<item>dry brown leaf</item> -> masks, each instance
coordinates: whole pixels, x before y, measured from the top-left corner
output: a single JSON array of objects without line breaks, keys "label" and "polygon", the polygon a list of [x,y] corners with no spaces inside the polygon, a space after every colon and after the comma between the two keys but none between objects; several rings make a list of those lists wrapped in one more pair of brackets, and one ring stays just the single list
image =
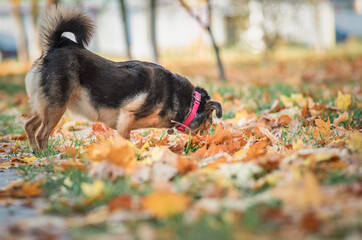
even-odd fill
[{"label": "dry brown leaf", "polygon": [[24,141],[27,137],[25,133],[21,134],[7,134],[1,137],[3,139],[1,140],[12,141]]},{"label": "dry brown leaf", "polygon": [[280,116],[279,115],[278,121],[278,125],[282,125],[284,126],[291,122],[292,120],[292,118],[288,115],[284,114]]},{"label": "dry brown leaf", "polygon": [[133,206],[133,197],[127,194],[122,194],[111,199],[108,203],[108,208],[111,212],[112,211],[120,209],[131,210]]},{"label": "dry brown leaf", "polygon": [[92,130],[95,136],[96,136],[98,140],[103,141],[113,136],[114,134],[114,130],[108,127],[101,123],[94,123],[92,127]]},{"label": "dry brown leaf", "polygon": [[41,180],[36,180],[38,181],[30,182],[15,182],[9,186],[4,190],[0,190],[0,198],[3,197],[23,198],[30,197],[36,197],[42,194],[43,193],[43,189],[41,188],[41,184],[44,182]]},{"label": "dry brown leaf", "polygon": [[314,139],[321,139],[320,142],[326,143],[330,142],[330,138],[333,133],[333,132],[330,128],[331,124],[329,118],[327,122],[325,122],[321,119],[315,119],[316,128],[315,129],[312,135]]},{"label": "dry brown leaf", "polygon": [[334,126],[338,126],[339,124],[344,122],[348,120],[349,120],[349,115],[347,111],[343,113],[338,116],[338,118],[335,118],[333,122],[333,124]]}]

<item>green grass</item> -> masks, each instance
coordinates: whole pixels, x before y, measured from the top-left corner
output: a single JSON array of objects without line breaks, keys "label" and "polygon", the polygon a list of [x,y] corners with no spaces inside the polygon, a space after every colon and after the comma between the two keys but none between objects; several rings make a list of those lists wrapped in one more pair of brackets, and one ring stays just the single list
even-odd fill
[{"label": "green grass", "polygon": [[0,135],[11,134],[21,134],[25,132],[23,126],[16,122],[16,117],[11,115],[2,115],[1,113],[0,118]]},{"label": "green grass", "polygon": [[20,92],[25,92],[25,85],[23,84],[19,84],[10,82],[6,82],[0,78],[0,89],[10,94],[14,94]]}]

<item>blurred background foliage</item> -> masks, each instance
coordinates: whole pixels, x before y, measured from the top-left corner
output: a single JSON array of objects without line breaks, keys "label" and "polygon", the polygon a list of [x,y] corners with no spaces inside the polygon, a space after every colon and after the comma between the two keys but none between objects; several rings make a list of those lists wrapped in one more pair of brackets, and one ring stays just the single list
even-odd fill
[{"label": "blurred background foliage", "polygon": [[[361,62],[358,57],[362,52],[362,0],[356,0],[172,0],[40,0],[0,0],[0,76],[15,81],[11,75],[24,74],[29,68],[34,60],[40,57],[38,33],[38,16],[51,5],[62,4],[83,9],[95,20],[97,30],[89,49],[103,56],[116,61],[134,59],[157,62],[176,72],[191,76],[193,81],[216,79],[233,82],[306,81],[331,80],[329,69],[335,69],[340,80],[349,77],[361,80]],[[322,72],[310,70],[317,66],[321,59],[327,59],[323,63]],[[338,59],[350,57],[346,64],[341,65]],[[355,72],[351,77],[349,72]],[[18,81],[24,81],[21,76]]]}]

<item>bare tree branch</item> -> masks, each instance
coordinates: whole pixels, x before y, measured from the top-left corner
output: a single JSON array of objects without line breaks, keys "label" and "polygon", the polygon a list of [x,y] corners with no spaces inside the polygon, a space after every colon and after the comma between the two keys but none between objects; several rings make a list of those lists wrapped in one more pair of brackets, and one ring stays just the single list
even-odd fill
[{"label": "bare tree branch", "polygon": [[219,77],[222,81],[226,81],[226,78],[222,61],[221,59],[219,47],[217,46],[213,33],[211,29],[211,25],[212,13],[211,4],[210,0],[207,0],[207,17],[208,22],[204,23],[201,19],[199,15],[193,13],[192,9],[186,4],[184,0],[179,0],[180,3],[192,18],[194,18],[205,31],[207,31],[213,46],[217,62],[217,66],[219,71]]}]

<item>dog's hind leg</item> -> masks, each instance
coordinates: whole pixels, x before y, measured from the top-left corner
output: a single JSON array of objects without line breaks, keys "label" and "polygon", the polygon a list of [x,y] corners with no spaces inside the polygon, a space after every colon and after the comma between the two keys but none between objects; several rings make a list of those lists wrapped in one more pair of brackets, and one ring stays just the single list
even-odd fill
[{"label": "dog's hind leg", "polygon": [[33,150],[37,150],[38,148],[35,136],[37,130],[41,124],[41,120],[39,116],[36,114],[26,122],[24,127],[26,132],[29,143],[30,148]]},{"label": "dog's hind leg", "polygon": [[58,123],[61,118],[65,112],[66,111],[66,107],[53,107],[47,106],[44,110],[41,119],[41,125],[39,130],[36,134],[36,141],[39,148],[41,150],[47,147],[47,145],[48,139],[52,131]]}]

